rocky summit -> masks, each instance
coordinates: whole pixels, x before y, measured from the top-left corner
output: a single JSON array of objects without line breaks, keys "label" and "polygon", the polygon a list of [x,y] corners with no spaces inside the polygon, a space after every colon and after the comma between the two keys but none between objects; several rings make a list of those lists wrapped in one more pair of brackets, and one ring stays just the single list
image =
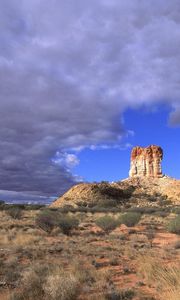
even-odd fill
[{"label": "rocky summit", "polygon": [[163,157],[163,151],[161,147],[153,145],[143,148],[138,146],[132,149],[130,167],[129,178],[117,182],[109,183],[111,182],[91,183],[81,183],[74,186],[62,196],[56,200],[51,205],[51,207],[61,207],[69,205],[76,207],[80,206],[91,207],[97,206],[102,207],[112,207],[129,205],[132,206],[154,206],[172,204],[180,205],[180,181],[162,174],[161,162]]},{"label": "rocky summit", "polygon": [[151,145],[149,146],[144,148],[138,146],[133,148],[132,151],[131,156],[131,160],[129,176],[132,177],[155,177],[153,178],[161,177],[163,176],[162,172],[161,163],[163,156],[163,151],[161,147],[155,145]]}]

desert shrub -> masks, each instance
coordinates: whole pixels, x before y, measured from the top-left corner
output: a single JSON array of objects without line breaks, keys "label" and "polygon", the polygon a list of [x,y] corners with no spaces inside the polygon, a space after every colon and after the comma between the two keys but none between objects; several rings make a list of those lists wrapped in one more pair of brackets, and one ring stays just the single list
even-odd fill
[{"label": "desert shrub", "polygon": [[150,207],[132,207],[130,208],[125,210],[125,212],[132,212],[144,214],[149,214],[154,213],[157,209],[158,208]]},{"label": "desert shrub", "polygon": [[91,213],[95,213],[102,212],[102,213],[113,212],[111,213],[121,212],[121,208],[115,207],[102,207],[96,206],[92,208],[89,210]]},{"label": "desert shrub", "polygon": [[134,190],[133,186],[126,189],[122,189],[118,187],[114,186],[113,186],[107,182],[102,182],[97,186],[95,187],[102,195],[108,198],[112,198],[118,201],[118,200],[130,198]]},{"label": "desert shrub", "polygon": [[118,258],[117,257],[113,257],[109,259],[109,264],[113,266],[117,266],[119,263]]},{"label": "desert shrub", "polygon": [[77,299],[77,297],[79,293],[79,281],[74,274],[72,274],[69,272],[62,271],[62,273],[61,274],[53,275],[48,276],[44,286],[45,293],[47,299],[57,300],[61,299],[62,300],[70,300]]},{"label": "desert shrub", "polygon": [[39,299],[37,300],[45,299],[45,293],[43,287],[45,280],[49,271],[47,266],[35,265],[30,268],[27,272],[25,272],[23,277],[21,281],[22,289],[18,292],[13,293],[10,297],[10,300],[14,300],[19,299],[17,300],[22,300],[27,299],[25,300],[30,300]]},{"label": "desert shrub", "polygon": [[149,202],[156,202],[158,200],[156,196],[152,195],[149,195],[147,198]]},{"label": "desert shrub", "polygon": [[5,212],[14,219],[21,219],[21,218],[23,214],[23,210],[21,208],[17,207],[11,207]]},{"label": "desert shrub", "polygon": [[21,269],[17,259],[12,257],[13,258],[8,258],[8,260],[2,264],[0,269],[1,273],[1,275],[3,279],[2,281],[6,283],[6,285],[13,286],[15,286],[16,283],[19,279],[21,275]]},{"label": "desert shrub", "polygon": [[0,207],[0,211],[1,211],[5,210],[6,204],[1,204]]},{"label": "desert shrub", "polygon": [[20,287],[19,291],[11,294],[9,300],[50,300],[48,299],[57,300],[75,300],[79,294],[79,290],[81,281],[78,273],[74,270],[70,271],[65,270],[59,266],[49,264],[45,265],[35,264],[37,265],[32,265],[29,269],[25,271],[22,278],[19,283],[20,283]]},{"label": "desert shrub", "polygon": [[135,292],[131,289],[128,289],[124,290],[116,290],[110,293],[107,293],[105,297],[105,299],[110,300],[130,300],[134,298],[135,294]]},{"label": "desert shrub", "polygon": [[109,183],[105,182],[101,182],[97,187],[97,188],[101,194],[110,198],[114,198],[116,199],[123,196],[123,190],[110,185]]},{"label": "desert shrub", "polygon": [[78,207],[77,210],[77,212],[85,212],[86,213],[90,211],[90,208],[88,207]]},{"label": "desert shrub", "polygon": [[117,202],[115,200],[111,199],[103,199],[99,201],[98,202],[96,207],[110,208],[115,207],[117,206]]},{"label": "desert shrub", "polygon": [[25,209],[26,205],[27,204],[22,204],[17,203],[13,204],[6,204],[6,207],[7,209],[12,208],[16,208]]},{"label": "desert shrub", "polygon": [[179,234],[180,234],[180,215],[178,215],[178,216],[170,221],[167,226],[167,230],[172,233]]},{"label": "desert shrub", "polygon": [[26,205],[25,206],[25,210],[39,210],[45,207],[45,205],[41,204],[28,204]]},{"label": "desert shrub", "polygon": [[61,211],[62,213],[75,212],[76,212],[76,208],[69,204],[64,205],[61,209],[58,210]]},{"label": "desert shrub", "polygon": [[77,202],[78,207],[88,207],[88,202],[86,201],[81,201]]},{"label": "desert shrub", "polygon": [[119,224],[124,224],[129,227],[136,225],[140,220],[141,218],[141,214],[139,213],[132,212],[128,212],[120,216],[118,220],[119,222]]},{"label": "desert shrub", "polygon": [[154,227],[150,225],[150,226],[147,227],[146,230],[147,228],[146,235],[149,241],[151,247],[151,249],[153,245],[153,241],[155,237],[155,232],[156,234]]},{"label": "desert shrub", "polygon": [[48,211],[43,211],[36,217],[35,222],[36,226],[48,233],[50,233],[53,229],[56,223],[56,220],[57,216],[55,212],[51,211],[50,211],[46,210]]},{"label": "desert shrub", "polygon": [[63,233],[69,235],[72,230],[72,229],[77,228],[79,224],[79,220],[76,218],[72,216],[64,215],[62,215],[58,218],[57,225],[61,229]]},{"label": "desert shrub", "polygon": [[180,214],[180,207],[173,207],[171,211],[171,212],[176,214]]},{"label": "desert shrub", "polygon": [[174,247],[176,249],[180,249],[180,240],[179,240],[175,242]]},{"label": "desert shrub", "polygon": [[104,230],[104,231],[109,232],[113,230],[118,226],[118,222],[117,219],[114,218],[109,216],[104,216],[99,218],[95,221],[96,225],[97,225]]},{"label": "desert shrub", "polygon": [[154,215],[164,218],[168,216],[170,214],[168,212],[162,211],[156,211],[154,214]]}]

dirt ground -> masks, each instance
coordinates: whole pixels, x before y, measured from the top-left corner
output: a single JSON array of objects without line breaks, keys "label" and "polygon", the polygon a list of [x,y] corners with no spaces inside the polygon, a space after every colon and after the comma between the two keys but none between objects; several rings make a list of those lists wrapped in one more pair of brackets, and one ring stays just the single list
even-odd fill
[{"label": "dirt ground", "polygon": [[[105,215],[109,215],[117,218],[120,213],[70,213],[70,215],[75,215],[79,220],[79,224],[78,228],[72,230],[70,235],[63,234],[59,228],[54,228],[50,234],[37,227],[35,219],[39,212],[38,210],[30,211],[24,211],[21,219],[14,219],[4,211],[0,212],[0,300],[11,299],[33,299],[28,295],[19,297],[18,293],[23,287],[26,274],[36,266],[56,268],[58,267],[65,272],[70,272],[73,274],[83,274],[83,278],[79,282],[80,287],[75,296],[66,296],[59,298],[50,293],[45,299],[130,299],[139,300],[167,299],[176,300],[180,299],[180,291],[177,287],[180,283],[180,239],[179,235],[168,232],[165,225],[176,215],[171,213],[166,216],[160,216],[153,214],[143,214],[139,223],[133,227],[127,227],[124,223],[112,231],[107,233],[97,226],[95,222],[98,218]],[[40,274],[38,280],[42,279],[42,275],[36,271],[36,274]],[[33,285],[30,285],[30,289],[33,289]],[[41,295],[40,296],[35,299],[41,299]]]}]

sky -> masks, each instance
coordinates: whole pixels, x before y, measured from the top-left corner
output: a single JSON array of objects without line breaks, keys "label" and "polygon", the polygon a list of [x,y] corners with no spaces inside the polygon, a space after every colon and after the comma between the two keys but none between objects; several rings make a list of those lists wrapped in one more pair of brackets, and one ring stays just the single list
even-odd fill
[{"label": "sky", "polygon": [[132,147],[137,145],[144,146],[155,144],[162,146],[164,151],[163,172],[173,177],[180,178],[180,58],[180,0],[148,0],[50,0],[0,0],[0,198],[10,202],[35,201],[40,202],[49,201],[65,192],[69,187],[82,181],[118,180],[128,177],[130,154]]}]

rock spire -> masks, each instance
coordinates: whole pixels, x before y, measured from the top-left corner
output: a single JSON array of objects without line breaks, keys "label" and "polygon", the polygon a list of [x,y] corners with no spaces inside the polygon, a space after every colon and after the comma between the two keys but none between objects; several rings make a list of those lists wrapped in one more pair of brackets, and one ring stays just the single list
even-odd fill
[{"label": "rock spire", "polygon": [[164,176],[162,174],[161,162],[163,157],[163,151],[161,147],[155,145],[151,145],[149,146],[144,148],[138,146],[133,148],[131,154],[131,160],[129,176],[132,177],[152,177],[156,178]]}]

